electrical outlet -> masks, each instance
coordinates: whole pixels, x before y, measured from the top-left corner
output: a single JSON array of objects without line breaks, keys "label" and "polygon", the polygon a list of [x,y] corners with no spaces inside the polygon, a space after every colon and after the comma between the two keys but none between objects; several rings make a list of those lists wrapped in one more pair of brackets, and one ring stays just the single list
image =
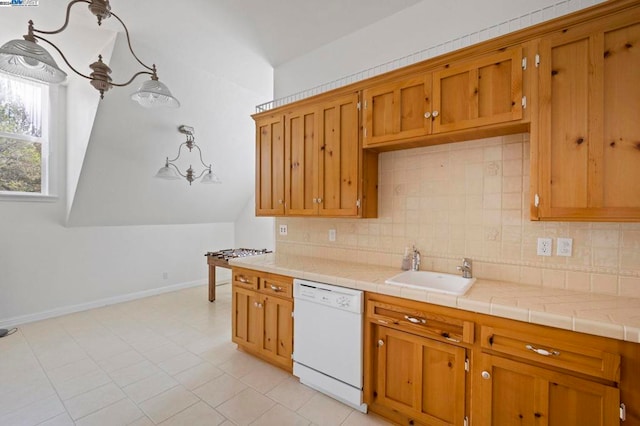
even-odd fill
[{"label": "electrical outlet", "polygon": [[551,256],[552,254],[552,239],[550,238],[538,238],[537,241],[537,255],[542,256]]},{"label": "electrical outlet", "polygon": [[163,280],[167,280],[168,278],[168,272],[163,272],[162,275]]},{"label": "electrical outlet", "polygon": [[336,240],[336,229],[329,229],[328,237],[330,242],[335,242]]},{"label": "electrical outlet", "polygon": [[572,239],[570,238],[558,238],[557,241],[556,254],[559,256],[563,256],[568,257],[572,256]]},{"label": "electrical outlet", "polygon": [[286,224],[283,224],[279,225],[279,234],[282,236],[286,236],[288,233],[288,227]]}]

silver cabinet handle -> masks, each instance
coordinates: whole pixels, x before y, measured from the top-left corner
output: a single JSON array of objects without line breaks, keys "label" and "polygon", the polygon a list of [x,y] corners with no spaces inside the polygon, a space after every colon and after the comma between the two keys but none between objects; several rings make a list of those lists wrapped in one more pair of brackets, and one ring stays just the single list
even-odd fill
[{"label": "silver cabinet handle", "polygon": [[433,118],[435,118],[439,116],[439,112],[437,111],[433,111],[432,114]]},{"label": "silver cabinet handle", "polygon": [[384,344],[384,342],[381,338],[377,343],[379,347],[383,346]]},{"label": "silver cabinet handle", "polygon": [[487,380],[491,378],[491,374],[490,373],[486,371],[482,371],[481,376],[482,378]]},{"label": "silver cabinet handle", "polygon": [[426,320],[422,318],[419,318],[411,317],[407,315],[405,315],[404,318],[405,319],[410,322],[416,324],[425,324],[426,322]]},{"label": "silver cabinet handle", "polygon": [[312,201],[314,203],[318,203],[318,199],[317,198],[313,198]]},{"label": "silver cabinet handle", "polygon": [[322,198],[318,198],[317,201],[318,204],[321,204],[322,202]]},{"label": "silver cabinet handle", "polygon": [[283,204],[283,200],[281,199],[279,199],[278,202],[279,204]]},{"label": "silver cabinet handle", "polygon": [[283,288],[279,286],[271,285],[270,286],[271,290],[273,290],[275,292],[282,292],[283,290]]},{"label": "silver cabinet handle", "polygon": [[549,350],[541,348],[537,348],[531,345],[526,345],[526,349],[543,356],[559,356],[560,352],[556,350]]},{"label": "silver cabinet handle", "polygon": [[424,117],[428,119],[429,118],[431,117],[431,112],[428,111],[424,113]]},{"label": "silver cabinet handle", "polygon": [[247,279],[243,276],[240,276],[237,278],[239,282],[247,284],[249,283],[249,280]]}]

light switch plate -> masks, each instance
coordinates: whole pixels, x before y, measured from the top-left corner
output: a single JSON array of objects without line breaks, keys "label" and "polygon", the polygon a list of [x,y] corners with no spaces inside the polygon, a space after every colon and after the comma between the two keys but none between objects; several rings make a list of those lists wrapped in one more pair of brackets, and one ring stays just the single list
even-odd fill
[{"label": "light switch plate", "polygon": [[328,237],[330,242],[335,242],[336,240],[336,229],[329,229]]},{"label": "light switch plate", "polygon": [[563,256],[568,257],[572,256],[572,238],[558,238],[557,241],[556,254],[559,256]]},{"label": "light switch plate", "polygon": [[542,256],[551,256],[552,254],[552,239],[550,238],[538,238],[537,241],[537,255]]},{"label": "light switch plate", "polygon": [[279,234],[282,236],[286,236],[288,233],[288,227],[286,224],[283,224],[279,225]]}]

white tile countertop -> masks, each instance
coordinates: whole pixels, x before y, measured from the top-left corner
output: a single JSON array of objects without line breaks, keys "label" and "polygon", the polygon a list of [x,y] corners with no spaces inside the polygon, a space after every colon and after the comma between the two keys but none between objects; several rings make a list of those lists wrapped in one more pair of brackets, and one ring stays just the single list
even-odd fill
[{"label": "white tile countertop", "polygon": [[632,342],[640,344],[640,299],[535,286],[490,280],[478,279],[470,290],[462,297],[385,284],[385,280],[401,272],[397,268],[316,258],[271,253],[263,255],[232,259],[228,262],[234,266],[295,277],[351,288],[410,299],[485,314]]}]

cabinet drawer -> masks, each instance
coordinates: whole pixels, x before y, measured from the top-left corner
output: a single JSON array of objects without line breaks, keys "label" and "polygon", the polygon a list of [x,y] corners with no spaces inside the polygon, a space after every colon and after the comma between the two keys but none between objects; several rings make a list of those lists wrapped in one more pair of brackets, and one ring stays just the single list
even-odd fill
[{"label": "cabinet drawer", "polygon": [[543,336],[537,333],[531,333],[523,331],[482,326],[481,333],[481,348],[501,353],[591,376],[618,382],[620,377],[620,355],[598,349],[596,345],[590,345],[588,337],[583,339],[568,332],[554,330],[547,333]]},{"label": "cabinet drawer", "polygon": [[243,269],[238,269],[234,268],[232,271],[233,279],[233,284],[241,287],[249,289],[258,290],[259,286],[259,276],[257,272],[249,270]]},{"label": "cabinet drawer", "polygon": [[291,299],[292,297],[292,289],[293,287],[292,278],[283,276],[269,274],[262,277],[260,281],[260,288],[261,292],[274,295],[275,296]]},{"label": "cabinet drawer", "polygon": [[370,301],[367,305],[367,318],[371,321],[378,324],[431,338],[457,343],[473,343],[474,339],[474,323],[451,317],[421,310],[416,310],[406,307],[374,301]]}]

